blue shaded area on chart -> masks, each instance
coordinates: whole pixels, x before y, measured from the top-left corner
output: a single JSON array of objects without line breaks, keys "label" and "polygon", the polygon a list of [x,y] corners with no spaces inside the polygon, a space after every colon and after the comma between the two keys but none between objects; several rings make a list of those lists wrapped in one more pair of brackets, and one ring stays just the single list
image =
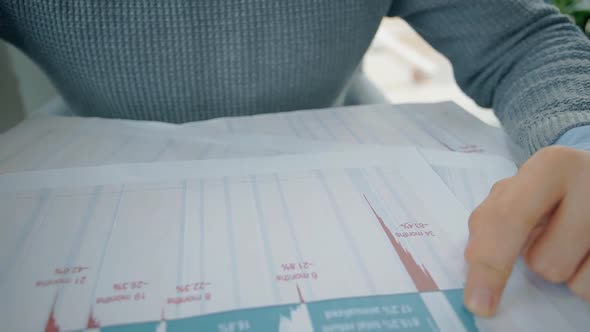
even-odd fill
[{"label": "blue shaded area on chart", "polygon": [[473,314],[466,309],[463,303],[463,289],[457,289],[453,290],[448,290],[442,291],[455,312],[463,324],[466,330],[470,332],[477,332],[478,330]]},{"label": "blue shaded area on chart", "polygon": [[290,305],[284,305],[268,307],[238,310],[188,318],[179,319],[168,321],[166,327],[166,332],[187,331],[229,331],[233,332],[248,331],[278,331],[281,317],[289,318],[292,310],[296,309],[298,305],[292,304]]},{"label": "blue shaded area on chart", "polygon": [[[169,320],[127,324],[100,328],[100,332],[130,332],[159,331],[158,327],[164,327],[164,331],[170,332],[183,331],[214,331],[229,332],[252,331],[279,331],[282,319],[291,320],[292,313],[302,306],[305,306],[314,331],[438,331],[440,330],[418,292],[405,294],[383,295],[326,300],[299,304],[291,304],[247,309],[237,310]],[[466,331],[473,332],[478,332],[474,317],[463,305],[463,289],[441,291],[463,325]]]},{"label": "blue shaded area on chart", "polygon": [[149,332],[147,331],[153,332],[157,331],[157,327],[159,324],[159,322],[149,322],[145,323],[141,323],[126,325],[114,326],[102,328],[99,330],[102,332]]},{"label": "blue shaded area on chart", "polygon": [[309,303],[308,308],[313,326],[315,331],[435,331],[439,330],[429,311],[418,293],[376,296],[329,300]]}]

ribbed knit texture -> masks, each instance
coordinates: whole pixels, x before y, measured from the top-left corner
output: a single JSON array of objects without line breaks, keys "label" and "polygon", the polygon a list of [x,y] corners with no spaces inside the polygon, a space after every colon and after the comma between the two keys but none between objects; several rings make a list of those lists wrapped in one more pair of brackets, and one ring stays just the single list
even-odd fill
[{"label": "ribbed knit texture", "polygon": [[416,0],[394,1],[390,14],[401,15],[427,40],[451,60],[457,80],[462,89],[480,105],[493,108],[508,134],[531,153],[554,142],[567,130],[577,126],[590,124],[590,43],[580,30],[554,8],[539,0]]},{"label": "ribbed knit texture", "polygon": [[338,98],[356,69],[390,3],[377,0],[362,1],[352,0],[325,1],[309,0],[281,1],[256,0],[21,0],[0,0],[2,8],[8,17],[9,30],[17,32],[12,41],[44,68],[71,108],[78,114],[92,116],[184,122],[223,116],[233,116],[331,106]]},{"label": "ribbed knit texture", "polygon": [[219,117],[332,106],[349,82],[384,15],[403,17],[424,37],[452,61],[459,85],[481,105],[494,108],[509,134],[531,152],[550,144],[569,128],[590,123],[590,42],[564,17],[540,0],[302,0],[281,1],[261,0],[99,0],[0,0],[0,35],[24,51],[44,69],[76,114],[93,116],[183,122]]}]

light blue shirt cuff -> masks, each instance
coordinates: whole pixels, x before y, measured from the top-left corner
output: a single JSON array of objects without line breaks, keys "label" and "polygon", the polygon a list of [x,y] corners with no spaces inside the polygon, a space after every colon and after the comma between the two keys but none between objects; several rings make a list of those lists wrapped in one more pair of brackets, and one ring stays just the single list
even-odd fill
[{"label": "light blue shirt cuff", "polygon": [[577,127],[569,130],[564,134],[556,141],[555,145],[568,146],[576,149],[590,151],[590,124],[585,126]]}]

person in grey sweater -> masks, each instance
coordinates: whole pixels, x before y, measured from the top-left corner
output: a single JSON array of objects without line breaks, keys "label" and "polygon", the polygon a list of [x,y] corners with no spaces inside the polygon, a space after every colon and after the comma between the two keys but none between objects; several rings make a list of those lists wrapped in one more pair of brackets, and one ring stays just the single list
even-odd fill
[{"label": "person in grey sweater", "polygon": [[[283,1],[261,0],[173,0],[102,0],[0,0],[0,37],[19,48],[40,65],[57,87],[72,111],[78,115],[175,122],[193,121],[211,118],[334,106],[341,103],[383,16],[400,16],[408,22],[430,43],[451,60],[457,81],[463,90],[481,106],[492,107],[510,136],[533,155],[521,168],[517,175],[498,184],[470,219],[470,240],[466,250],[466,258],[469,265],[465,293],[466,306],[477,314],[487,316],[494,314],[507,279],[521,251],[531,269],[552,282],[567,282],[574,293],[590,301],[590,203],[590,152],[590,110],[590,42],[568,19],[540,0],[299,0]],[[574,147],[547,147],[557,142]]]}]

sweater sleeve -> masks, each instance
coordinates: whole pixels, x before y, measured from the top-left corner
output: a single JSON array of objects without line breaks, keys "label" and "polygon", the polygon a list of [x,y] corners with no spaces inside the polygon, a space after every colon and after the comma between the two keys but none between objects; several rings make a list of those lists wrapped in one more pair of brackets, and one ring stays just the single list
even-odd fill
[{"label": "sweater sleeve", "polygon": [[542,0],[393,0],[389,15],[402,17],[411,25],[432,45],[450,59],[456,79],[461,88],[481,106],[493,108],[508,134],[531,153],[556,141],[563,133],[575,127],[590,124],[590,42],[579,29],[553,7],[545,4]]},{"label": "sweater sleeve", "polygon": [[4,7],[3,9],[2,1],[0,0],[0,40],[5,38],[5,32],[6,26],[5,28],[6,22],[6,16],[4,12]]},{"label": "sweater sleeve", "polygon": [[5,0],[0,0],[0,40],[9,40],[9,17],[7,13],[7,10]]},{"label": "sweater sleeve", "polygon": [[568,131],[557,140],[555,144],[560,145],[566,146],[580,150],[590,151],[590,126],[581,126],[572,129]]}]

